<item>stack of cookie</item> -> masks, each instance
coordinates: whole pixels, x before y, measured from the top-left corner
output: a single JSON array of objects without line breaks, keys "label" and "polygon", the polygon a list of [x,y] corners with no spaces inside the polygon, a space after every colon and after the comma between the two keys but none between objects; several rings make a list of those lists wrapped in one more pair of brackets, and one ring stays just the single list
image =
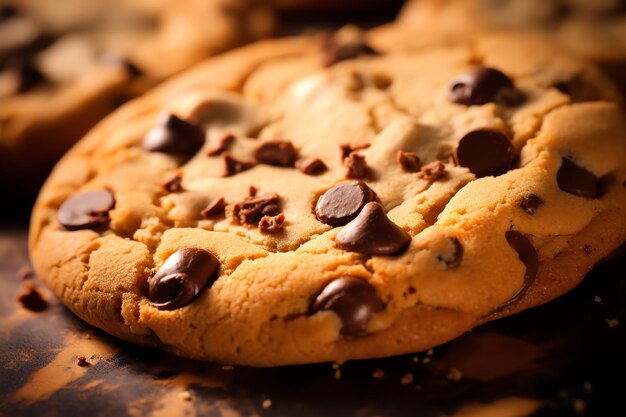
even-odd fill
[{"label": "stack of cookie", "polygon": [[[547,302],[574,287],[594,265],[626,241],[626,137],[620,93],[612,81],[582,54],[569,55],[545,36],[566,26],[570,17],[552,16],[549,24],[513,18],[524,30],[501,29],[475,22],[470,11],[483,6],[498,16],[495,2],[417,0],[395,24],[366,33],[347,26],[332,36],[288,38],[264,41],[214,57],[115,111],[87,134],[58,164],[39,195],[31,225],[31,255],[38,273],[63,302],[84,320],[122,339],[196,359],[262,366],[380,357],[428,349],[460,335],[475,326]],[[467,26],[438,22],[455,15]]]}]

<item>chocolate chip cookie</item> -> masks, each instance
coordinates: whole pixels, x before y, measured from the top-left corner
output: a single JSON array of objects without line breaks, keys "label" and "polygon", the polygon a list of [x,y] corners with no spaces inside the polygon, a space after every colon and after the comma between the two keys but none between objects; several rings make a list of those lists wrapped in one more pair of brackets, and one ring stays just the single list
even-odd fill
[{"label": "chocolate chip cookie", "polygon": [[411,37],[413,42],[450,42],[480,33],[504,30],[514,30],[534,32],[546,35],[566,50],[600,65],[626,90],[626,1],[622,0],[465,0],[461,1],[449,0],[412,0],[407,3],[399,18],[399,24],[404,28],[406,37]]},{"label": "chocolate chip cookie", "polygon": [[22,0],[0,3],[0,179],[11,187],[11,193],[27,191],[40,184],[48,173],[53,163],[90,128],[104,116],[126,101],[140,94],[164,79],[209,56],[268,34],[273,28],[272,14],[266,6],[251,0],[232,1],[220,0],[185,0],[173,2],[158,0],[129,1],[69,0],[56,1],[38,0]]},{"label": "chocolate chip cookie", "polygon": [[[480,37],[468,43],[415,50],[376,48],[374,40],[343,32],[331,39],[296,38],[261,42],[213,59],[115,112],[95,128],[62,159],[43,188],[33,214],[30,241],[32,259],[39,275],[65,304],[86,321],[122,339],[197,359],[262,366],[382,357],[427,349],[456,337],[477,325],[549,301],[574,287],[593,266],[626,240],[626,134],[614,88],[597,69],[531,38],[505,35]],[[581,87],[574,92],[560,87],[574,80]]]}]

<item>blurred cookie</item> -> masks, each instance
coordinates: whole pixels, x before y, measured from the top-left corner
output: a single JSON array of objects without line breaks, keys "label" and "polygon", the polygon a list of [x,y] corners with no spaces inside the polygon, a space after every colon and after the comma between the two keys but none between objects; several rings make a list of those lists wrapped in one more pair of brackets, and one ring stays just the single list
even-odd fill
[{"label": "blurred cookie", "polygon": [[[388,356],[427,349],[452,339],[483,322],[547,302],[575,286],[589,269],[626,240],[626,142],[615,90],[595,68],[558,52],[537,39],[520,36],[486,36],[448,47],[378,49],[352,29],[323,41],[307,38],[266,41],[216,57],[115,112],[95,128],[62,159],[43,188],[34,211],[30,237],[32,259],[39,275],[62,301],[84,320],[122,339],[198,359],[263,366]],[[563,88],[574,79],[583,95]]]}]

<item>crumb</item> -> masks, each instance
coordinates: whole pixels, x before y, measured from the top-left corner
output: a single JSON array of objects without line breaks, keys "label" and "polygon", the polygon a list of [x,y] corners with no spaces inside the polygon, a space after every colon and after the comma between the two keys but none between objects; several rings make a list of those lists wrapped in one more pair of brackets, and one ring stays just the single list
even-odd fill
[{"label": "crumb", "polygon": [[385,372],[381,369],[378,368],[373,371],[372,376],[373,378],[378,379],[382,378],[385,376]]},{"label": "crumb", "polygon": [[186,390],[187,391],[183,391],[178,394],[179,398],[184,401],[191,401],[192,397],[190,392]]},{"label": "crumb", "polygon": [[229,365],[225,365],[220,369],[227,371],[233,370],[234,368],[234,366]]},{"label": "crumb", "polygon": [[572,403],[572,407],[576,413],[580,414],[584,413],[584,412],[586,408],[586,403],[581,399],[575,399]]},{"label": "crumb", "polygon": [[82,367],[86,367],[91,365],[91,364],[87,359],[85,356],[79,356],[77,359],[77,366]]},{"label": "crumb", "polygon": [[429,357],[425,357],[425,359],[424,357],[422,361],[423,363],[424,364],[429,364],[431,362],[431,358]]},{"label": "crumb", "polygon": [[29,266],[22,266],[16,273],[16,278],[24,280],[31,279],[34,277],[34,273],[33,269]]},{"label": "crumb", "polygon": [[401,384],[406,385],[410,384],[414,381],[414,377],[413,374],[409,373],[406,373],[401,379]]},{"label": "crumb", "polygon": [[457,381],[461,380],[463,376],[462,373],[462,372],[455,368],[452,368],[449,373],[447,377],[448,379],[453,381]]},{"label": "crumb", "polygon": [[599,296],[595,295],[594,298],[594,302],[599,304],[602,303],[602,299]]},{"label": "crumb", "polygon": [[606,321],[608,325],[609,328],[613,328],[619,325],[619,320],[617,319],[606,319]]},{"label": "crumb", "polygon": [[262,403],[262,407],[265,409],[269,409],[272,405],[272,401],[269,399],[265,399]]},{"label": "crumb", "polygon": [[37,288],[35,284],[27,280],[22,287],[22,292],[18,296],[17,301],[21,303],[23,308],[36,312],[40,312],[46,309],[47,303],[42,294]]}]

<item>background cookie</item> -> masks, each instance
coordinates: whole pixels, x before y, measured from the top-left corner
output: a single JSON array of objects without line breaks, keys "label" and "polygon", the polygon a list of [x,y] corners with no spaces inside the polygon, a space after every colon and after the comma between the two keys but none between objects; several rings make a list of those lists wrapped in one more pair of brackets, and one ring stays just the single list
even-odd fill
[{"label": "background cookie", "polygon": [[95,123],[126,100],[136,96],[162,80],[184,69],[206,57],[271,33],[274,19],[268,8],[254,1],[188,0],[172,2],[157,0],[126,1],[68,0],[57,1],[25,0],[1,3],[0,11],[0,177],[5,184],[13,184],[11,193],[31,192],[47,174],[52,164]]},{"label": "background cookie", "polygon": [[[345,31],[330,39],[291,39],[260,43],[213,59],[111,115],[72,150],[55,169],[38,199],[31,228],[31,253],[37,271],[57,296],[84,320],[121,338],[194,358],[263,366],[385,356],[426,349],[455,337],[482,322],[546,302],[575,286],[589,269],[626,239],[626,180],[624,131],[613,87],[595,68],[563,55],[531,37],[489,36],[468,43],[417,51],[400,47],[389,51],[373,48],[355,31]],[[562,87],[580,82],[576,90]]]}]

